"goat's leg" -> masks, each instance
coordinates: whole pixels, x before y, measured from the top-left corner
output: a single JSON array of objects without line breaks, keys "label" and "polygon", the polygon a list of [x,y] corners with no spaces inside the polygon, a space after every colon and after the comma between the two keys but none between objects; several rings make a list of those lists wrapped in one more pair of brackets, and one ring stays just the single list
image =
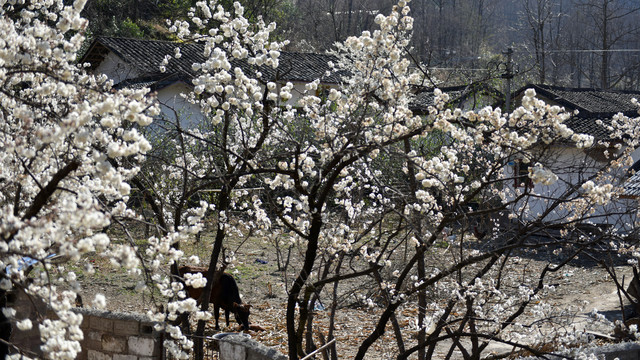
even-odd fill
[{"label": "goat's leg", "polygon": [[230,324],[229,318],[230,314],[230,311],[225,309],[225,314],[226,324],[228,328]]},{"label": "goat's leg", "polygon": [[216,330],[220,330],[219,324],[220,306],[216,304],[214,304],[214,310],[215,324],[215,328]]}]

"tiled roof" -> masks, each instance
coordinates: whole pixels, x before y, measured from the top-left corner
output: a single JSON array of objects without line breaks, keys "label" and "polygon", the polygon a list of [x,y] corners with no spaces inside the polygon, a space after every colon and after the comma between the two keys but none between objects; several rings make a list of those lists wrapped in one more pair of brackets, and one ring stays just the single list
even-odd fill
[{"label": "tiled roof", "polygon": [[[411,110],[418,111],[426,111],[429,106],[433,106],[435,102],[434,88],[419,90],[415,95],[410,104]],[[449,95],[450,99],[449,103],[454,102],[462,96],[465,88],[455,88],[442,88],[441,90]]]},{"label": "tiled roof", "polygon": [[627,170],[630,175],[625,181],[623,185],[623,190],[622,197],[629,197],[640,198],[640,160],[638,160]]},{"label": "tiled roof", "polygon": [[146,76],[156,75],[161,74],[160,70],[160,66],[163,60],[166,55],[174,55],[174,49],[179,46],[183,57],[179,59],[171,59],[166,66],[166,75],[173,74],[177,74],[181,76],[192,77],[196,74],[192,69],[192,65],[195,61],[200,63],[205,61],[203,54],[203,45],[191,43],[179,44],[174,42],[150,40],[131,39],[108,37],[99,37],[95,40],[94,45],[102,45]]},{"label": "tiled roof", "polygon": [[623,196],[634,197],[640,197],[640,172],[636,172],[636,173],[629,177],[625,182],[623,186],[624,187]]},{"label": "tiled roof", "polygon": [[[469,84],[471,85],[466,85],[450,87],[440,87],[439,89],[444,93],[449,95],[448,105],[458,107],[466,98],[475,93],[482,93],[491,97],[498,103],[503,96],[502,93],[492,88],[482,84]],[[420,88],[416,90],[414,98],[409,105],[411,110],[415,112],[422,113],[426,112],[429,106],[433,106],[435,101],[434,88]]]},{"label": "tiled roof", "polygon": [[[279,65],[278,70],[280,79],[287,81],[291,81],[310,82],[320,78],[322,82],[336,84],[342,83],[342,72],[336,73],[331,73],[328,77],[326,73],[332,70],[328,63],[332,62],[335,63],[337,59],[332,55],[312,53],[282,52],[279,59]],[[273,80],[277,77],[273,68],[267,68],[262,72]]]},{"label": "tiled roof", "polygon": [[[611,117],[613,114],[609,116],[596,117],[582,116],[582,112],[579,115],[571,117],[571,118],[565,121],[565,124],[576,133],[587,134],[593,136],[595,140],[599,140],[608,139],[611,133],[603,126],[611,123]],[[603,125],[598,125],[597,121],[602,119]]]},{"label": "tiled roof", "polygon": [[609,137],[609,133],[603,126],[596,124],[597,120],[602,120],[605,124],[609,123],[614,115],[620,112],[628,116],[638,116],[638,107],[632,104],[632,98],[640,99],[640,92],[636,91],[605,90],[589,88],[569,88],[556,86],[531,84],[525,86],[516,92],[516,94],[522,94],[527,89],[531,88],[535,90],[538,97],[543,98],[565,108],[566,111],[573,111],[577,110],[578,114],[567,121],[567,125],[576,132],[589,134],[593,136],[597,139],[604,139]]},{"label": "tiled roof", "polygon": [[[96,67],[104,58],[109,51],[113,52],[124,61],[136,69],[147,79],[156,76],[165,78],[170,75],[189,83],[198,74],[192,68],[192,64],[205,62],[203,43],[181,43],[166,41],[133,39],[109,37],[98,37],[93,43],[81,61],[91,63],[92,67]],[[327,72],[331,70],[329,63],[337,60],[332,55],[309,53],[281,52],[278,70],[265,66],[259,68],[264,81],[292,81],[309,82],[318,79],[325,83],[341,83],[341,75],[332,73],[327,76]],[[160,65],[167,54],[173,56],[175,47],[179,47],[182,55],[179,59],[171,58],[166,66],[164,74],[160,72]],[[238,61],[232,64],[241,68],[246,72],[254,71],[245,61]]]},{"label": "tiled roof", "polygon": [[535,89],[537,93],[555,102],[569,110],[579,110],[582,116],[595,117],[614,114],[621,112],[627,115],[638,115],[638,108],[632,104],[632,98],[640,98],[640,92],[636,91],[604,90],[588,88],[569,88],[547,85],[527,85],[522,89],[531,88]]},{"label": "tiled roof", "polygon": [[180,76],[176,75],[158,74],[159,75],[146,76],[135,78],[125,80],[115,85],[116,88],[128,88],[137,89],[148,88],[153,91],[163,88],[172,84],[178,81],[184,81]]}]

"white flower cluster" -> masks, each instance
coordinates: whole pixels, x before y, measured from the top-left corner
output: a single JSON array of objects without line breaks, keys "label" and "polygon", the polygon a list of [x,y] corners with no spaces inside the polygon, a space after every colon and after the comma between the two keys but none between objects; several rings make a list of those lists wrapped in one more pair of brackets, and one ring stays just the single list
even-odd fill
[{"label": "white flower cluster", "polygon": [[585,192],[586,196],[592,200],[595,203],[599,205],[604,205],[608,203],[612,198],[614,194],[612,190],[614,188],[612,184],[597,184],[590,180],[585,182],[582,186],[582,188]]},{"label": "white flower cluster", "polygon": [[203,288],[206,284],[206,278],[203,277],[201,273],[191,274],[193,273],[188,273],[186,274],[185,275],[185,285],[195,288]]},{"label": "white flower cluster", "polygon": [[534,184],[551,185],[555,183],[559,177],[550,170],[545,168],[542,164],[538,163],[529,169],[529,177],[533,182]]}]

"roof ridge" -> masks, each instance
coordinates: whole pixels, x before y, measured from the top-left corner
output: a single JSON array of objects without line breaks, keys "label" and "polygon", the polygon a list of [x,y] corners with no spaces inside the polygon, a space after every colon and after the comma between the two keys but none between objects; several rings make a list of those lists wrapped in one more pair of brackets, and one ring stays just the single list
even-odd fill
[{"label": "roof ridge", "polygon": [[336,55],[330,53],[326,51],[323,53],[318,52],[300,51],[291,51],[281,50],[281,52],[283,52],[291,54],[295,54],[312,55],[318,55],[323,56],[327,55],[334,56]]},{"label": "roof ridge", "polygon": [[95,37],[96,40],[101,38],[104,39],[109,39],[128,40],[142,42],[152,42],[167,43],[171,43],[180,44],[180,42],[171,40],[149,39],[145,39],[130,37],[114,36],[110,36],[100,35]]},{"label": "roof ridge", "polygon": [[[100,39],[110,39],[141,42],[145,42],[149,43],[152,42],[169,44],[182,45],[204,45],[204,43],[200,41],[185,41],[183,42],[176,40],[145,39],[131,37],[113,36],[100,35],[95,37],[95,40]],[[337,55],[332,54],[327,51],[323,52],[297,51],[291,51],[281,50],[282,53],[293,54],[308,55],[327,56],[331,56],[335,57]]]},{"label": "roof ridge", "polygon": [[[106,36],[97,36],[81,61],[90,61],[94,67],[103,61],[108,52],[115,54],[121,61],[128,64],[143,76],[154,75],[161,72],[176,73],[185,78],[193,78],[198,75],[192,64],[206,61],[204,54],[205,43],[199,42],[178,42],[174,41]],[[333,71],[329,64],[335,59],[335,55],[305,52],[294,52],[282,51],[280,59],[281,66],[277,71],[265,66],[258,67],[265,78],[276,78],[286,70],[286,75],[278,80],[287,81],[312,81],[316,79],[321,79],[327,83],[340,83],[342,74]],[[243,59],[230,59],[234,65],[247,70],[254,67]],[[181,57],[174,57],[173,48],[182,48]],[[163,60],[170,56],[171,60],[167,63]],[[165,68],[161,70],[161,66],[164,62]],[[327,76],[327,71],[333,72]]]},{"label": "roof ridge", "polygon": [[570,87],[557,85],[541,84],[528,84],[524,86],[519,90],[525,89],[531,87],[536,87],[549,90],[553,89],[554,90],[559,90],[577,92],[587,92],[589,91],[596,92],[625,93],[632,94],[636,93],[640,95],[640,91],[635,90],[619,89],[603,89],[591,87]]}]

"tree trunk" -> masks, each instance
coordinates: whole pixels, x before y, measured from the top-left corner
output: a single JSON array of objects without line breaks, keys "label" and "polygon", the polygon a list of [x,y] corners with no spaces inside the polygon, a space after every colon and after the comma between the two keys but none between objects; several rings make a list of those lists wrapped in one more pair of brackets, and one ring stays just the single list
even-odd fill
[{"label": "tree trunk", "polygon": [[[287,309],[286,316],[289,358],[291,360],[297,360],[299,355],[298,351],[302,349],[302,339],[297,336],[295,323],[296,307],[300,293],[304,284],[311,273],[317,254],[319,236],[323,224],[321,215],[319,210],[313,213],[306,251],[303,266],[298,276],[294,282],[290,290],[287,303]],[[299,304],[300,307],[307,305],[305,304]]]},{"label": "tree trunk", "polygon": [[[420,347],[418,354],[418,360],[426,360],[426,352],[425,348],[426,336],[425,323],[427,303],[427,298],[426,289],[418,291],[418,324],[419,330],[417,339]],[[415,165],[409,158],[407,162],[409,185],[411,192],[411,200],[415,199],[416,194],[418,187],[415,176]],[[421,255],[418,259],[417,263],[418,279],[424,279],[426,275],[424,256],[424,253],[420,251]],[[414,219],[413,223],[416,228],[416,233],[421,234],[422,232],[422,225],[421,218],[418,216]],[[407,157],[411,152],[411,144],[408,139],[404,141],[404,150]],[[405,351],[402,348],[401,353]]]},{"label": "tree trunk", "polygon": [[[207,281],[201,296],[201,309],[204,311],[208,310],[211,291],[213,286],[213,282],[218,280],[213,278],[221,251],[223,242],[225,238],[226,234],[224,225],[218,224],[215,241],[210,258],[209,265],[206,277]],[[206,322],[203,320],[198,320],[194,341],[194,360],[204,360],[204,343],[203,338]],[[229,203],[229,193],[232,186],[227,187],[223,186],[218,198],[218,205],[217,209],[222,212],[227,210]]]},{"label": "tree trunk", "polygon": [[609,54],[607,51],[610,45],[608,41],[609,34],[608,23],[608,0],[603,1],[602,36],[602,42],[601,47],[602,51],[601,60],[600,81],[602,89],[608,89],[609,86],[608,81]]}]

